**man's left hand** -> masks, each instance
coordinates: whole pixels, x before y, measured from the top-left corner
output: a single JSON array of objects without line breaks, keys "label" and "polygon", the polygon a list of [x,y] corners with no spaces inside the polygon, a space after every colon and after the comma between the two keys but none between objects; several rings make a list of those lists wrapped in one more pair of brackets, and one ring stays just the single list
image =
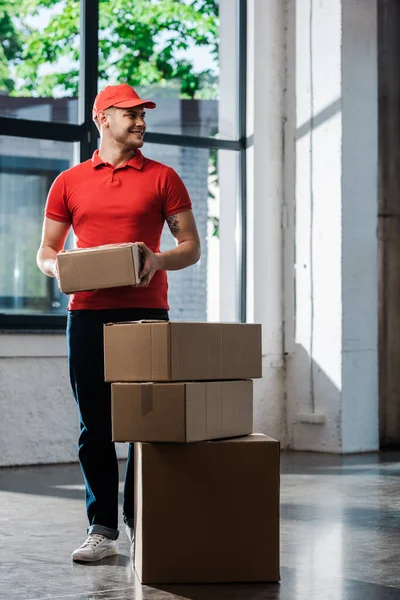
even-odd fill
[{"label": "man's left hand", "polygon": [[143,257],[143,265],[142,269],[140,273],[140,283],[135,287],[147,287],[152,279],[156,271],[161,269],[161,260],[160,256],[156,254],[142,242],[136,242],[137,246],[141,249]]}]

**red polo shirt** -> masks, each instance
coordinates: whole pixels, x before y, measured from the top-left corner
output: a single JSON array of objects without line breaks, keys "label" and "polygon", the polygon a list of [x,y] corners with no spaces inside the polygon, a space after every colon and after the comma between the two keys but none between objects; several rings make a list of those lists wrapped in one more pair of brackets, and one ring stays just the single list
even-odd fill
[{"label": "red polo shirt", "polygon": [[[103,162],[96,150],[92,158],[60,174],[54,182],[49,192],[44,213],[50,219],[71,224],[77,239],[77,247],[86,248],[107,244],[142,241],[154,252],[159,252],[161,235],[166,217],[191,209],[192,205],[187,191],[181,179],[172,168],[146,158],[138,151],[125,165],[115,168],[108,163]],[[71,296],[68,308],[72,310],[81,309],[136,308],[169,308],[167,294],[167,276],[165,271],[157,271],[147,288],[124,287],[105,289],[89,292],[78,292]]]}]

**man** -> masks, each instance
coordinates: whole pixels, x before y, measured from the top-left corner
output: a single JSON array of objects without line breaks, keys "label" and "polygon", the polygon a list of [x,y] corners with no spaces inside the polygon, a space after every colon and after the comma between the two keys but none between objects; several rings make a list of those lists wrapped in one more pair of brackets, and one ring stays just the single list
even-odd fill
[{"label": "man", "polygon": [[[63,247],[71,225],[77,240],[77,246],[84,248],[113,243],[136,242],[141,246],[144,260],[139,287],[126,287],[77,293],[71,296],[68,308],[67,335],[71,386],[79,409],[80,429],[78,453],[86,489],[86,506],[89,523],[87,540],[72,554],[72,560],[95,561],[117,553],[118,521],[118,466],[114,444],[111,440],[111,385],[104,382],[103,351],[103,324],[109,322],[148,319],[168,320],[167,280],[166,271],[182,269],[197,262],[200,256],[200,243],[189,195],[182,181],[172,168],[143,157],[141,151],[145,130],[145,109],[155,109],[154,102],[141,99],[128,84],[107,87],[99,93],[94,102],[93,117],[100,132],[101,144],[91,159],[60,174],[51,187],[46,204],[42,239],[37,258],[38,267],[48,276],[58,278],[56,255]],[[123,516],[129,538],[133,544],[133,445],[130,445],[125,478]],[[160,238],[165,219],[177,243],[176,249],[160,253]]]}]

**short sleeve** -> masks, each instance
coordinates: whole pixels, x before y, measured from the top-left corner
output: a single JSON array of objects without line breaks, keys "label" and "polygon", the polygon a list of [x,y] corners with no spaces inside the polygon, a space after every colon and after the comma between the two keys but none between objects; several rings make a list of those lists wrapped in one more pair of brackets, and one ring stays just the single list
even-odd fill
[{"label": "short sleeve", "polygon": [[165,179],[163,183],[164,187],[163,191],[164,203],[164,215],[165,217],[192,209],[192,204],[187,190],[182,180],[176,172],[170,167],[168,167]]},{"label": "short sleeve", "polygon": [[45,216],[53,220],[62,222],[71,223],[71,216],[67,206],[66,200],[65,185],[63,173],[61,173],[54,181],[49,191],[45,207]]}]

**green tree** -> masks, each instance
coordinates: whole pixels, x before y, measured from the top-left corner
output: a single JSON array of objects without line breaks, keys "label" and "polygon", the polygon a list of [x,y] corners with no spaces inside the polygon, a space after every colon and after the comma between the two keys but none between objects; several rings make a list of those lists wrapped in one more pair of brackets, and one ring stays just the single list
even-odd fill
[{"label": "green tree", "polygon": [[0,90],[4,90],[8,92],[12,92],[15,86],[14,82],[11,76],[9,64],[20,59],[22,50],[22,40],[14,24],[12,17],[15,11],[15,7],[12,2],[0,0]]},{"label": "green tree", "polygon": [[[218,51],[218,0],[99,0],[100,8],[99,39],[99,77],[101,86],[110,81],[126,82],[134,86],[158,85],[169,89],[178,80],[181,98],[212,97],[216,86],[215,75],[211,69],[195,72],[192,61],[182,57],[182,53],[193,45],[209,47],[211,55],[216,59]],[[53,96],[57,95],[76,96],[78,92],[79,72],[79,0],[0,0],[0,42],[1,46],[0,89],[7,90],[13,95]],[[43,27],[31,24],[38,21],[45,8],[51,16],[48,23]],[[63,62],[68,65],[67,69],[60,68]]]}]

